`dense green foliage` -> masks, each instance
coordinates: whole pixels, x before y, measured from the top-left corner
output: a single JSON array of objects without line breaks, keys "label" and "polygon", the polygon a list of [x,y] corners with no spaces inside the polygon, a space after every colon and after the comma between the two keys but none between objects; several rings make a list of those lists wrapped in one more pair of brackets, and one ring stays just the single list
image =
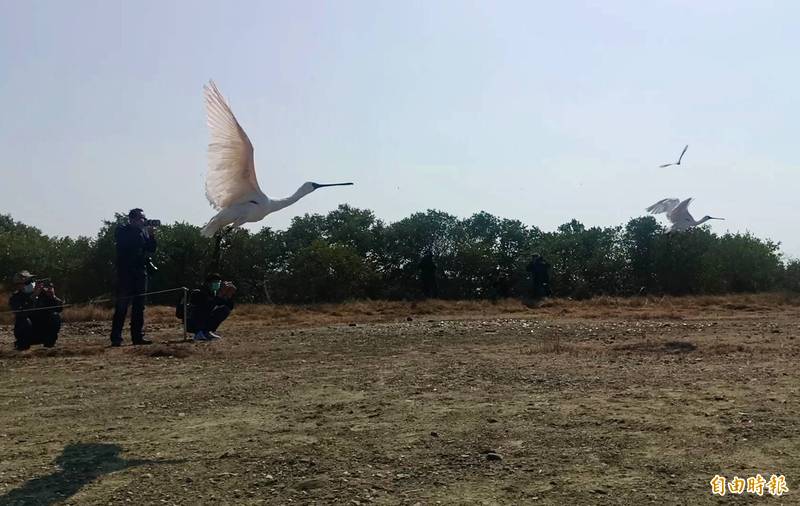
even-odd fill
[{"label": "dense green foliage", "polygon": [[[532,253],[541,253],[550,264],[553,295],[581,298],[598,295],[730,293],[781,290],[800,291],[800,261],[783,261],[777,244],[745,234],[716,235],[704,227],[680,234],[667,234],[653,217],[635,218],[623,227],[589,228],[574,220],[549,233],[483,212],[463,219],[435,210],[414,214],[389,226],[376,218],[372,212],[343,205],[326,215],[297,216],[285,232],[265,228],[255,234],[238,228],[224,242],[220,272],[239,286],[239,300],[304,303],[364,298],[420,298],[418,263],[426,248],[433,250],[438,268],[441,297],[457,299],[523,296],[529,287],[526,265]],[[60,294],[75,302],[112,294],[114,280],[114,226],[124,218],[120,215],[105,223],[95,238],[64,238],[44,236],[38,229],[14,221],[10,216],[0,215],[0,274],[5,281],[16,271],[26,269],[53,278]],[[178,223],[158,228],[159,249],[153,260],[159,269],[152,277],[151,290],[198,285],[211,265],[215,243],[201,236],[198,226]]]}]

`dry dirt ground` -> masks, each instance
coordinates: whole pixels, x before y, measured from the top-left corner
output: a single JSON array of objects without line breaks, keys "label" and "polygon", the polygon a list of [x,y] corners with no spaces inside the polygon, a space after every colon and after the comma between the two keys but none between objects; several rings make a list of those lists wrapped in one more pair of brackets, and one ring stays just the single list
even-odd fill
[{"label": "dry dirt ground", "polygon": [[[638,299],[579,302],[552,301],[531,309],[511,300],[498,303],[366,303],[306,308],[242,306],[222,326],[223,340],[210,343],[184,343],[167,308],[149,308],[149,334],[158,344],[148,347],[107,348],[108,321],[66,322],[56,349],[13,352],[9,326],[0,327],[0,505],[11,504],[697,504],[739,501],[797,505],[800,482],[800,363],[800,301],[767,294],[740,298]],[[709,482],[715,475],[748,477],[784,475],[789,493],[714,497]]]}]

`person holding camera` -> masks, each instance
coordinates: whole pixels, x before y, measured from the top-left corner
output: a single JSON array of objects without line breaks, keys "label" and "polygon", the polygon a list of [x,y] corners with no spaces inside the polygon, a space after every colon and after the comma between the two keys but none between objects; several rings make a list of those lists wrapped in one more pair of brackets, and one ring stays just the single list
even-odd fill
[{"label": "person holding camera", "polygon": [[28,350],[32,344],[41,344],[48,348],[53,347],[57,340],[61,325],[61,315],[63,301],[56,296],[53,285],[46,279],[36,281],[30,272],[24,270],[15,274],[12,281],[15,289],[9,300],[9,306],[15,313],[14,333],[15,337],[15,348],[20,351]]},{"label": "person holding camera", "polygon": [[134,208],[128,214],[129,223],[118,226],[115,232],[116,248],[116,264],[117,280],[115,309],[112,322],[111,343],[114,348],[122,344],[122,332],[129,305],[131,306],[130,328],[133,345],[147,345],[153,342],[145,339],[143,330],[145,298],[144,294],[147,290],[148,267],[152,267],[151,258],[157,247],[154,231],[154,227],[161,223],[156,220],[147,220],[142,209]]},{"label": "person holding camera", "polygon": [[230,314],[234,307],[233,298],[237,289],[232,283],[223,281],[221,276],[216,273],[211,273],[206,278],[206,282],[201,288],[193,290],[191,294],[189,308],[189,317],[186,328],[191,332],[195,332],[194,341],[208,341],[220,338],[216,331],[219,326]]}]

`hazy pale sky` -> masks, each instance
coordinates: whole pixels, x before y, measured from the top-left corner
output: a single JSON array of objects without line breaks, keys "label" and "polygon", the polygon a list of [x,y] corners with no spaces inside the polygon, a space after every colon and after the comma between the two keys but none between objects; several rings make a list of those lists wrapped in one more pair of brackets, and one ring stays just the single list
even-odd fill
[{"label": "hazy pale sky", "polygon": [[[691,209],[697,219],[707,213],[728,219],[711,225],[716,232],[746,231],[781,242],[786,255],[800,257],[796,202],[800,185],[797,137],[800,130],[799,2],[741,1],[321,1],[0,1],[0,211],[54,235],[94,235],[105,218],[142,206],[150,217],[202,225],[214,214],[203,194],[207,141],[202,85],[213,77],[253,142],[260,186],[271,197],[289,196],[303,181],[355,181],[355,186],[320,190],[250,228],[285,228],[295,214],[327,212],[342,203],[372,210],[389,223],[432,207],[463,217],[482,210],[550,230],[574,217],[588,225],[616,225],[643,214],[645,207],[665,197],[696,197]],[[686,143],[690,145],[681,166],[659,169],[657,165],[675,160]]]}]

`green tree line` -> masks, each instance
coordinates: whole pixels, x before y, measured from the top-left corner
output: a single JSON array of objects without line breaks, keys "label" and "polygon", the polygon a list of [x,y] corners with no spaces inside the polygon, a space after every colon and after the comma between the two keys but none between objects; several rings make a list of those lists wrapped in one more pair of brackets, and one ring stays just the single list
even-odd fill
[{"label": "green tree line", "polygon": [[[372,211],[343,205],[325,215],[308,214],[294,218],[287,230],[274,230],[266,226],[254,234],[241,228],[231,232],[223,243],[221,261],[217,271],[237,284],[239,301],[286,303],[336,302],[351,298],[412,299],[422,296],[418,265],[422,254],[430,248],[436,261],[440,297],[452,299],[519,297],[528,293],[529,279],[525,267],[533,253],[541,254],[551,265],[551,287],[554,295],[581,298],[603,295],[672,294],[713,294],[783,290],[800,291],[800,261],[783,259],[777,243],[745,233],[717,235],[705,227],[671,235],[651,216],[632,219],[622,227],[587,227],[574,219],[551,232],[483,212],[464,219],[436,210],[417,213],[389,225],[376,218]],[[119,214],[105,222],[95,237],[49,237],[34,227],[14,221],[10,215],[0,215],[0,275],[7,288],[12,273],[24,269],[50,277],[66,300],[79,302],[114,294],[114,228],[126,218]],[[211,267],[215,242],[200,235],[200,227],[183,222],[157,228],[159,247],[153,261],[159,269],[151,275],[151,291],[199,284]]]}]

